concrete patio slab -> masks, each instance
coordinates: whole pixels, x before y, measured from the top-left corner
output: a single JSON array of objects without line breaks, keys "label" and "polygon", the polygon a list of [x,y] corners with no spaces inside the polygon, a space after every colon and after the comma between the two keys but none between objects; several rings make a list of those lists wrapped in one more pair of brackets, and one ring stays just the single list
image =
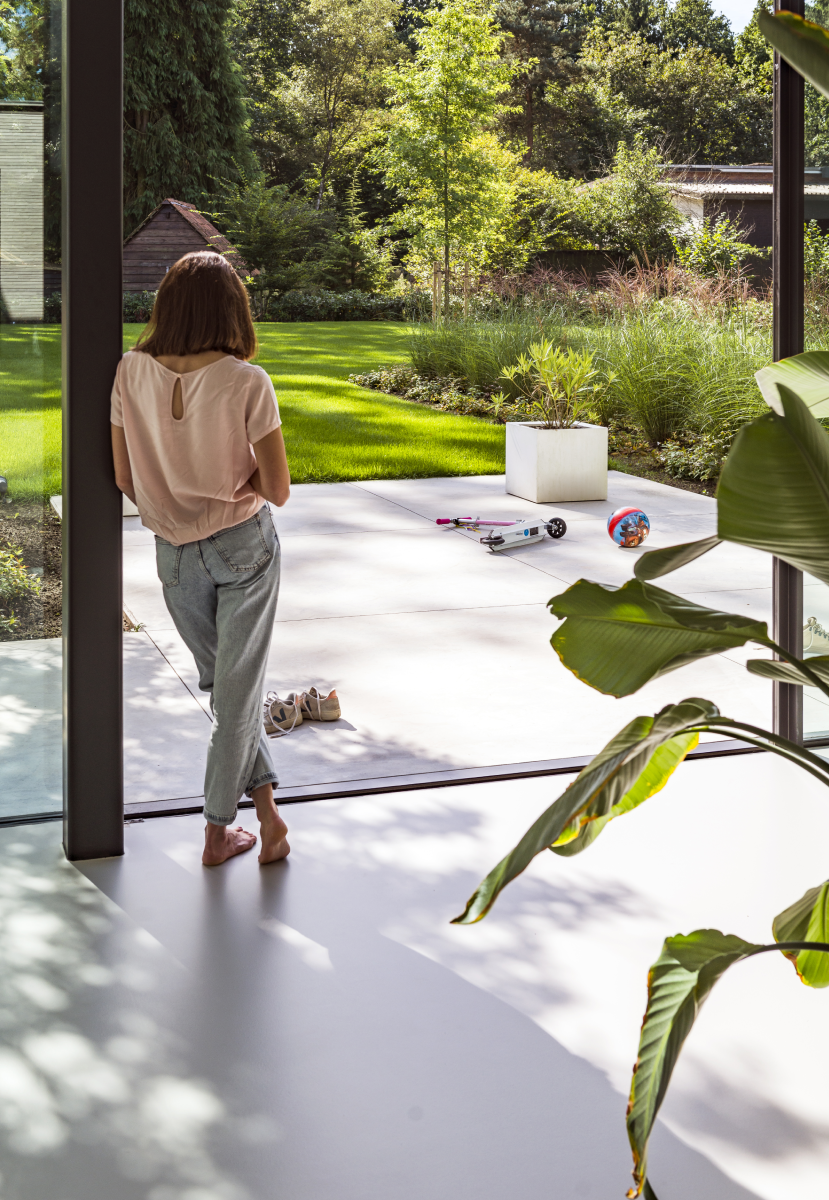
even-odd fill
[{"label": "concrete patio slab", "polygon": [[10,813],[30,814],[60,810],[62,803],[62,754],[61,713],[62,639],[43,640],[0,643],[0,816]]},{"label": "concrete patio slab", "polygon": [[[352,485],[401,505],[433,521],[438,517],[479,516],[496,515],[503,510],[509,516],[519,517],[526,512],[546,512],[563,517],[566,521],[584,519],[606,519],[617,508],[630,504],[642,505],[649,514],[676,513],[682,515],[711,512],[713,498],[611,470],[608,474],[608,499],[604,501],[538,505],[505,493],[503,476],[452,477],[418,480],[361,481]],[[460,505],[470,511],[454,511]]]},{"label": "concrete patio slab", "polygon": [[[771,684],[747,675],[742,665],[717,656],[655,681],[634,696],[618,701],[585,687],[564,668],[547,644],[554,625],[542,604],[464,611],[461,626],[456,612],[446,611],[276,624],[266,678],[267,686],[283,694],[317,685],[338,690],[345,714],[341,721],[322,724],[308,721],[290,735],[270,742],[281,785],[290,786],[591,754],[632,718],[689,695],[704,695],[717,702],[723,712],[763,725],[768,720]],[[193,690],[198,685],[189,653],[174,633],[154,632],[153,639]]]},{"label": "concrete patio slab", "polygon": [[[629,578],[639,551],[621,552],[606,535],[606,514],[623,502],[642,505],[653,520],[646,549],[707,535],[715,529],[714,499],[611,472],[609,502],[571,506],[536,506],[503,493],[503,476],[296,486],[288,505],[274,514],[282,537],[283,579],[266,684],[281,694],[315,685],[336,686],[343,700],[343,720],[329,725],[308,724],[272,745],[283,786],[297,786],[593,754],[631,717],[692,694],[710,697],[726,714],[766,726],[771,718],[771,685],[746,673],[742,664],[755,650],[730,652],[659,679],[633,697],[618,702],[586,688],[564,669],[548,645],[554,626],[545,602],[582,576],[617,585]],[[210,712],[198,687],[194,666],[169,617],[155,569],[153,536],[135,517],[124,520],[124,604],[144,632],[125,636],[127,798],[131,803],[200,796]],[[769,559],[738,547],[721,547],[663,581],[669,588],[712,607],[770,620]],[[562,513],[569,524],[566,537],[498,555],[489,554],[471,534],[434,526],[435,515],[521,515]],[[39,743],[14,738],[11,770],[26,779],[30,753]],[[35,685],[59,732],[59,675],[47,686]],[[59,743],[54,735],[37,734],[50,745],[52,791],[59,796]],[[829,729],[826,704],[809,701],[809,719]],[[36,663],[38,643],[20,643],[15,650],[17,669],[30,653]]]},{"label": "concrete patio slab", "polygon": [[147,634],[138,632],[124,635],[124,786],[126,803],[153,801],[162,793],[173,799],[202,796],[203,792],[205,759],[211,723],[208,709],[199,703]]}]

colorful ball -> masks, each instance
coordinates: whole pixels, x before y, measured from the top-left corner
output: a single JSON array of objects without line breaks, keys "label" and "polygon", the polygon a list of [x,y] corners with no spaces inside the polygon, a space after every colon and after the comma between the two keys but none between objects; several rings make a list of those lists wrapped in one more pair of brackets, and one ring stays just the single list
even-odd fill
[{"label": "colorful ball", "polygon": [[621,548],[632,548],[641,545],[647,537],[650,531],[650,523],[648,517],[641,509],[634,507],[625,507],[617,510],[609,517],[607,525],[609,535]]}]

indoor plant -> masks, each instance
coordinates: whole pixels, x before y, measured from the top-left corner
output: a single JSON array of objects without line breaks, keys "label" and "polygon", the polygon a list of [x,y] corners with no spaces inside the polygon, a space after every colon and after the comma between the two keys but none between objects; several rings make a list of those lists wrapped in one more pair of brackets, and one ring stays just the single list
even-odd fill
[{"label": "indoor plant", "polygon": [[[766,678],[815,688],[829,697],[829,655],[801,659],[771,640],[765,622],[709,609],[666,591],[651,582],[727,541],[765,550],[829,585],[829,436],[817,421],[829,412],[829,353],[812,351],[774,364],[756,374],[770,411],[739,430],[723,468],[718,489],[718,534],[700,541],[654,551],[638,558],[633,578],[617,590],[582,579],[549,602],[552,613],[562,620],[551,641],[562,662],[580,679],[606,695],[629,696],[653,678],[700,658],[754,642],[777,657],[748,660],[748,671]],[[587,849],[611,820],[633,810],[660,790],[703,732],[726,734],[775,753],[800,766],[829,787],[829,762],[775,733],[723,716],[709,700],[690,698],[633,720],[600,752],[481,883],[456,923],[471,923],[486,915],[502,889],[544,849],[569,857]],[[648,977],[648,1001],[631,1088],[626,1122],[634,1158],[634,1186],[627,1195],[654,1197],[647,1179],[647,1144],[682,1046],[714,984],[730,966],[764,951],[782,951],[806,985],[829,987],[829,881],[820,881],[772,921],[773,942],[763,946],[710,928],[668,938]]]}]

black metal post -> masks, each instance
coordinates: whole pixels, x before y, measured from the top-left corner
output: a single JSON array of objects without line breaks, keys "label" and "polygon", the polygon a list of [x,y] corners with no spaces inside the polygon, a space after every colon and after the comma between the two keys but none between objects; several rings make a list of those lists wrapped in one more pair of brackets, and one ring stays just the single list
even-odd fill
[{"label": "black metal post", "polygon": [[[804,347],[804,274],[803,250],[804,206],[804,79],[775,52],[774,58],[773,239],[773,356],[775,360],[801,353]],[[772,566],[773,590],[773,636],[778,643],[799,656],[802,652],[803,606],[802,573],[775,557]],[[775,682],[773,686],[773,719],[776,732],[794,741],[803,740],[803,702],[801,686]],[[782,9],[804,15],[804,0],[775,1],[775,11]]]},{"label": "black metal post", "polygon": [[115,370],[122,351],[122,239],[123,13],[121,0],[63,0],[62,91],[62,215],[63,559],[64,849],[71,860],[123,854],[121,495],[115,486],[110,444],[109,399]]}]

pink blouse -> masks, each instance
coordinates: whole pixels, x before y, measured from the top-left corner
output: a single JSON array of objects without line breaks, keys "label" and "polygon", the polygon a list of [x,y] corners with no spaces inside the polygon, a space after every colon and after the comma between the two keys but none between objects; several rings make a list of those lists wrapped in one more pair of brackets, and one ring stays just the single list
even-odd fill
[{"label": "pink blouse", "polygon": [[[134,351],[126,353],[118,366],[111,401],[111,423],[124,428],[138,510],[145,525],[174,545],[201,539],[251,518],[265,502],[248,482],[256,466],[252,445],[280,426],[278,404],[271,379],[262,368],[229,356],[196,370],[179,376],[147,353]],[[171,416],[175,380],[181,380],[183,415],[179,421]]]}]

